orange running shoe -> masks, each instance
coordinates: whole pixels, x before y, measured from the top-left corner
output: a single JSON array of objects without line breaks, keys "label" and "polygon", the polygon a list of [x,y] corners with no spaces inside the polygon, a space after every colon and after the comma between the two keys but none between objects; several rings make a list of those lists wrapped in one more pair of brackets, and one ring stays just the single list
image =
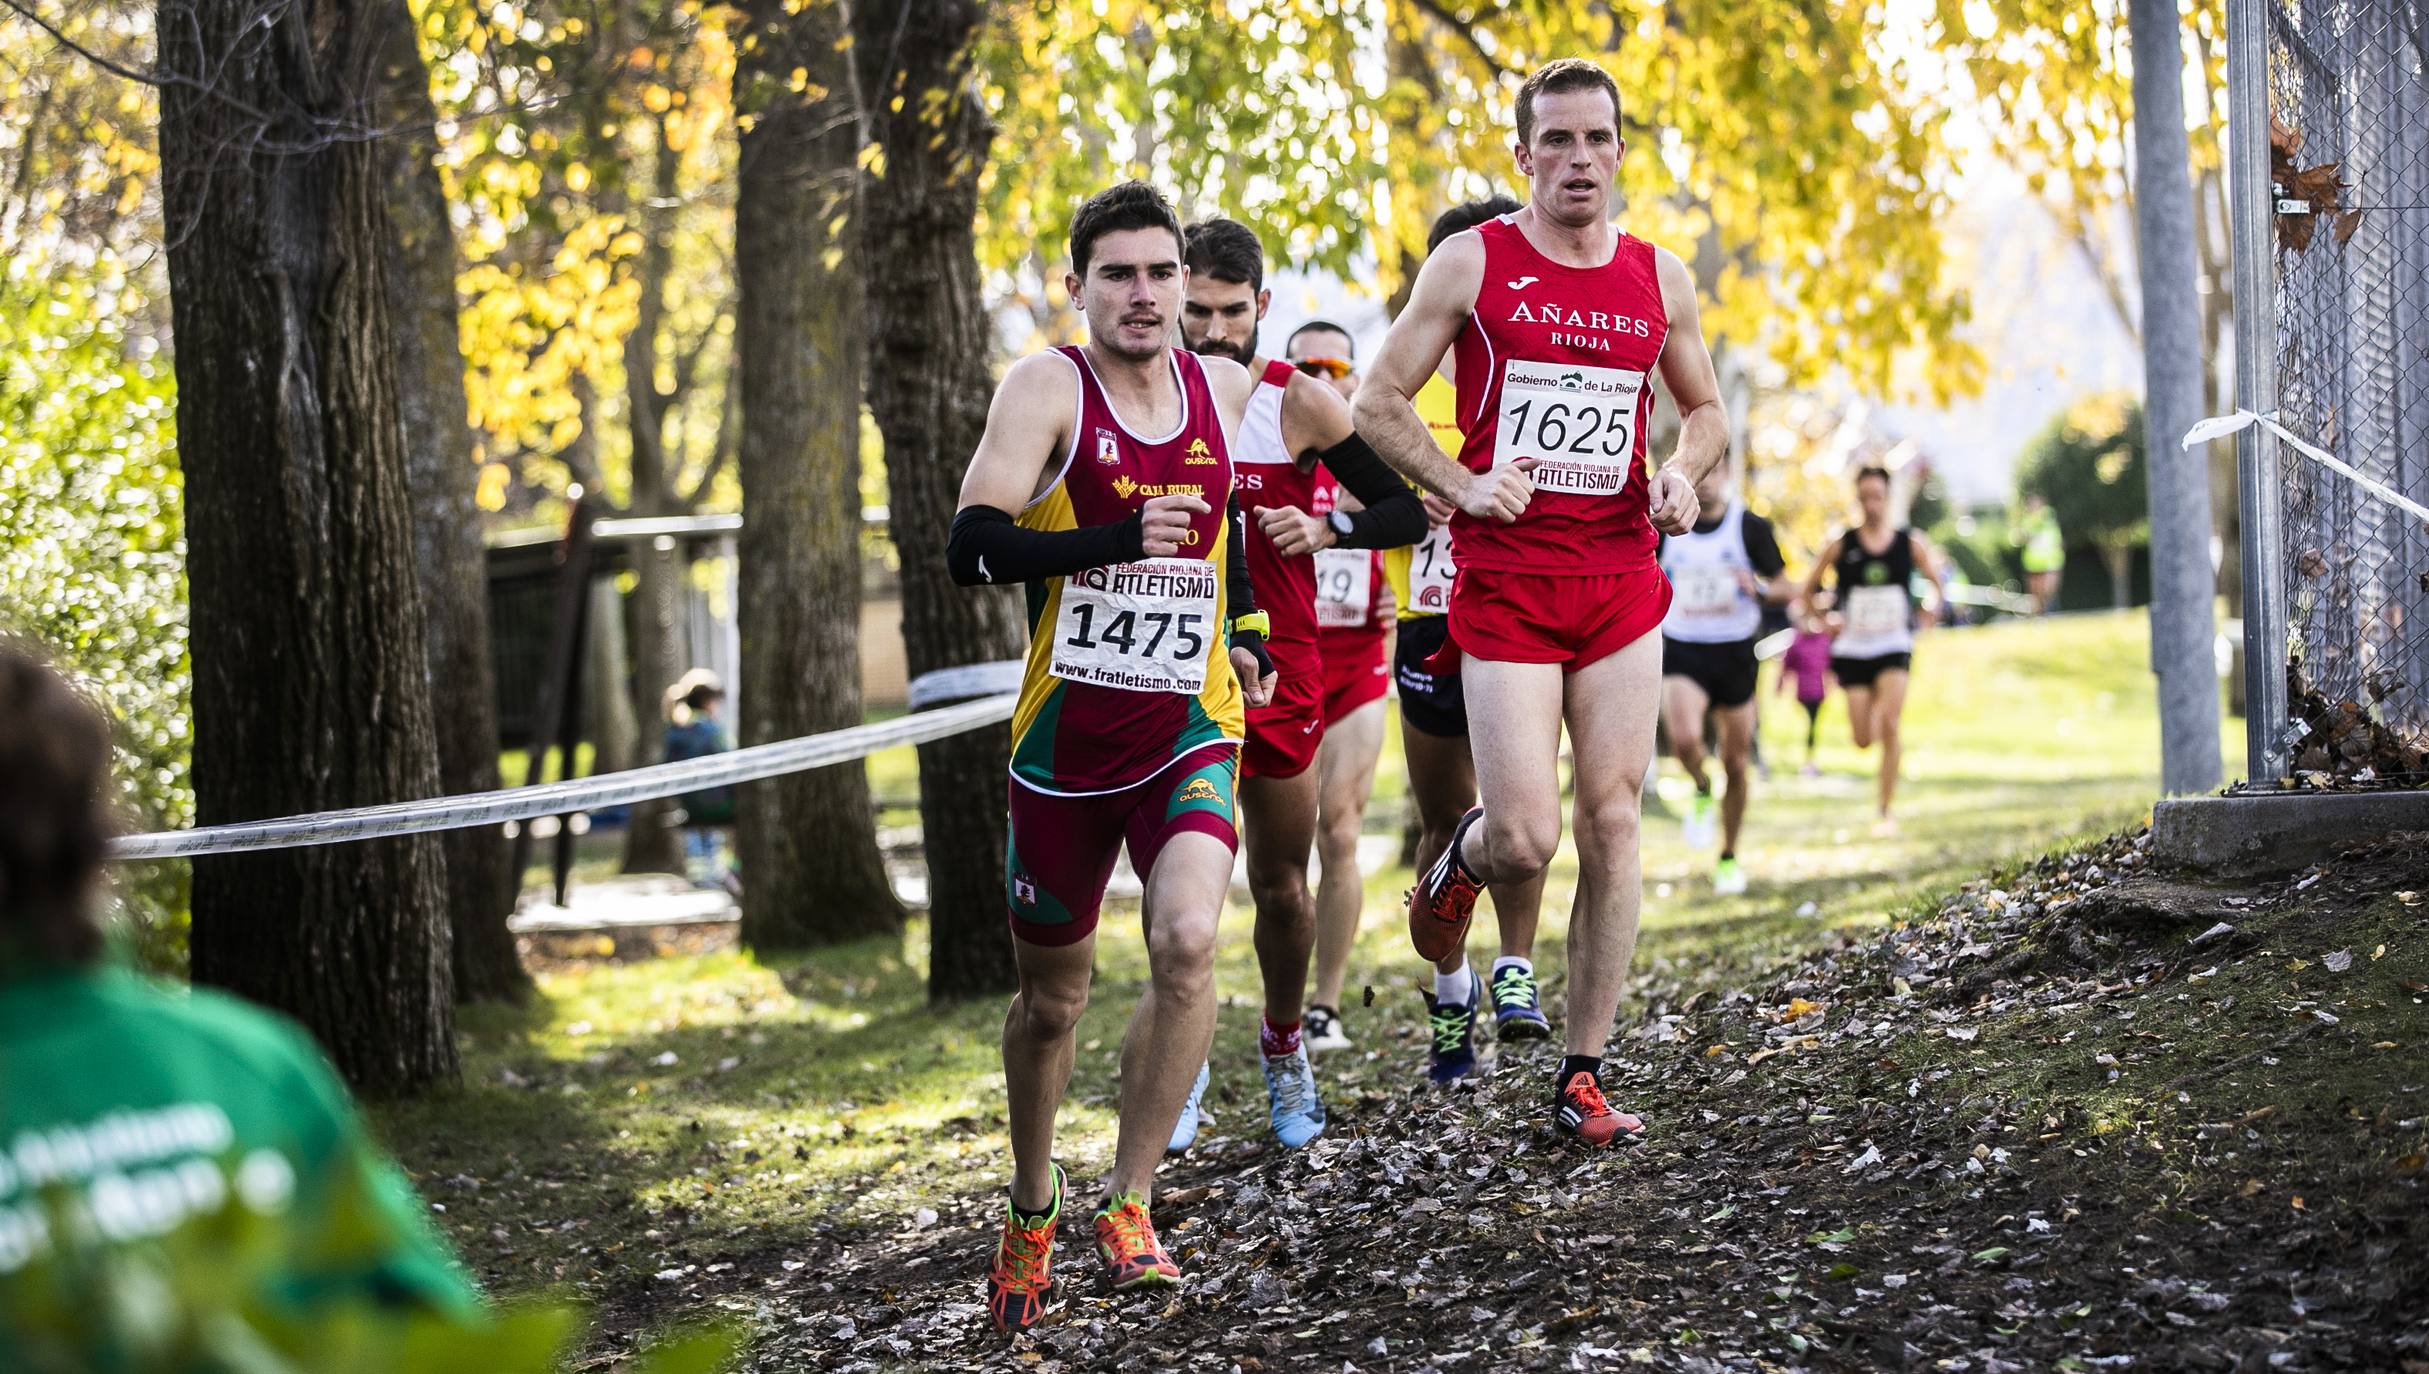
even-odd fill
[{"label": "orange running shoe", "polygon": [[1135,1192],[1113,1196],[1093,1218],[1099,1251],[1108,1267],[1115,1290],[1178,1282],[1180,1270],[1158,1241],[1145,1199]]},{"label": "orange running shoe", "polygon": [[1051,1283],[1051,1255],[1064,1189],[1064,1173],[1057,1164],[1054,1168],[1054,1195],[1049,1209],[1041,1215],[1024,1216],[1007,1200],[1007,1216],[987,1282],[987,1306],[998,1329],[1014,1333],[1033,1325],[1042,1317]]},{"label": "orange running shoe", "polygon": [[1571,1074],[1557,1094],[1556,1124],[1560,1131],[1593,1146],[1606,1147],[1621,1136],[1636,1137],[1643,1131],[1642,1122],[1635,1116],[1617,1111],[1609,1105],[1594,1074],[1581,1070]]},{"label": "orange running shoe", "polygon": [[1481,885],[1459,858],[1461,843],[1469,829],[1483,818],[1481,806],[1468,810],[1455,828],[1447,848],[1409,893],[1408,928],[1415,950],[1429,962],[1437,962],[1463,947]]}]

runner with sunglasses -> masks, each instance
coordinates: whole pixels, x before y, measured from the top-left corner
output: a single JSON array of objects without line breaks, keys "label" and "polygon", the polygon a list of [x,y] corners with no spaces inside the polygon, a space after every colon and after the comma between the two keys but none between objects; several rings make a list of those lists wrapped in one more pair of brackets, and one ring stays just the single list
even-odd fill
[{"label": "runner with sunglasses", "polygon": [[[1315,766],[1319,776],[1317,920],[1314,987],[1304,1021],[1304,1042],[1311,1053],[1350,1047],[1338,1010],[1349,957],[1361,922],[1364,888],[1356,854],[1384,734],[1384,701],[1389,689],[1388,643],[1391,630],[1382,552],[1334,549],[1316,554],[1320,647],[1325,679],[1323,736]],[[1319,318],[1298,326],[1285,343],[1286,358],[1304,374],[1326,381],[1347,400],[1355,393],[1354,341],[1343,326]],[[1356,509],[1356,497],[1341,493],[1338,508]]]},{"label": "runner with sunglasses", "polygon": [[[1181,337],[1194,353],[1244,363],[1257,383],[1233,445],[1234,489],[1248,520],[1248,568],[1258,603],[1271,619],[1268,643],[1281,678],[1273,702],[1249,709],[1239,792],[1245,867],[1255,907],[1255,943],[1265,989],[1260,1045],[1272,1133],[1287,1149],[1303,1146],[1322,1132],[1327,1118],[1306,1056],[1302,1023],[1317,918],[1306,875],[1317,826],[1320,775],[1314,765],[1326,722],[1316,556],[1324,550],[1382,548],[1414,542],[1426,529],[1419,498],[1354,434],[1348,405],[1330,384],[1257,352],[1257,330],[1271,299],[1263,284],[1263,251],[1255,232],[1235,221],[1218,217],[1188,227],[1185,238],[1187,277]],[[1202,1069],[1169,1146],[1177,1151],[1195,1142],[1207,1073]],[[1345,487],[1365,508],[1336,509],[1335,491]]]}]

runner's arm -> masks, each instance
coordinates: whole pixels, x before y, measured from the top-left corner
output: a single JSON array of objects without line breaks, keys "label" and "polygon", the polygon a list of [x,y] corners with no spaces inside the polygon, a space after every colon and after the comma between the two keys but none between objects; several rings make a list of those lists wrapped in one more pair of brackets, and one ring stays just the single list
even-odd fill
[{"label": "runner's arm", "polygon": [[1696,520],[1698,505],[1693,489],[1698,481],[1727,454],[1730,430],[1711,357],[1700,326],[1700,307],[1692,275],[1675,253],[1656,248],[1656,264],[1669,326],[1658,366],[1682,419],[1673,455],[1658,469],[1650,486],[1650,517],[1657,528],[1682,534]]},{"label": "runner's arm", "polygon": [[1295,374],[1285,390],[1283,420],[1286,447],[1295,455],[1314,451],[1316,457],[1364,508],[1343,511],[1350,530],[1342,534],[1327,522],[1318,521],[1313,548],[1379,549],[1413,545],[1424,537],[1428,527],[1424,508],[1417,495],[1354,430],[1350,405],[1331,387],[1307,375]]},{"label": "runner's arm", "polygon": [[1770,522],[1764,517],[1748,512],[1743,520],[1743,539],[1746,553],[1756,575],[1756,595],[1770,605],[1779,606],[1790,602],[1795,596],[1795,583],[1787,576],[1784,556]]},{"label": "runner's arm", "polygon": [[1923,609],[1927,625],[1934,624],[1945,617],[1948,607],[1946,584],[1948,569],[1938,552],[1925,535],[1918,531],[1909,531],[1909,544],[1918,570],[1924,572],[1931,587],[1931,596]]},{"label": "runner's arm", "polygon": [[1068,444],[1067,421],[1077,380],[1067,365],[1042,354],[1023,359],[1008,370],[990,408],[986,429],[967,472],[948,542],[947,563],[954,581],[965,586],[1018,583],[1142,558],[1165,541],[1154,538],[1176,522],[1186,525],[1185,498],[1157,498],[1121,521],[1058,532],[1020,528],[1013,513],[1026,507],[1049,483],[1048,468]]},{"label": "runner's arm", "polygon": [[1817,559],[1804,585],[1802,598],[1810,610],[1818,610],[1822,582],[1827,570],[1835,565],[1841,552],[1843,537],[1832,539]]},{"label": "runner's arm", "polygon": [[1381,348],[1360,385],[1352,407],[1355,427],[1384,462],[1423,488],[1457,503],[1472,476],[1456,459],[1444,453],[1415,409],[1413,399],[1433,374],[1472,313],[1482,279],[1485,252],[1481,240],[1470,231],[1448,238],[1422,265],[1409,302],[1391,326]]},{"label": "runner's arm", "polygon": [[[1256,584],[1249,581],[1249,519],[1239,508],[1239,489],[1225,500],[1222,516],[1233,530],[1224,553],[1224,597],[1233,613],[1227,640],[1232,651],[1232,671],[1241,677],[1241,687],[1249,696],[1250,706],[1262,706],[1273,699],[1273,653],[1266,652],[1266,634],[1256,629],[1242,629],[1238,622],[1256,614]],[[1242,652],[1250,656],[1253,666],[1238,659]]]}]

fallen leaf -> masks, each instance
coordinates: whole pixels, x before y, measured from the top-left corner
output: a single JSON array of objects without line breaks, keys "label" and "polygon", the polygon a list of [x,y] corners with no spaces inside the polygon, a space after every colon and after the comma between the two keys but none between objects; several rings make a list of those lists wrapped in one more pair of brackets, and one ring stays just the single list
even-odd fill
[{"label": "fallen leaf", "polygon": [[2339,973],[2345,972],[2351,967],[2354,957],[2350,949],[2341,949],[2326,955],[2321,962],[2329,971]]},{"label": "fallen leaf", "polygon": [[1824,1004],[1814,1002],[1800,996],[1793,998],[1787,1007],[1775,1015],[1775,1019],[1784,1022],[1791,1022],[1810,1014],[1824,1009]]}]

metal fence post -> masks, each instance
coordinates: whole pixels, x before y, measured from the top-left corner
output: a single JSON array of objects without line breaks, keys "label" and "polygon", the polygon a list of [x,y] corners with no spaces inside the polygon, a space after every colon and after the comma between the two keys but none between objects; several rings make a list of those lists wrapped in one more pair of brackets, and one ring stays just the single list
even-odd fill
[{"label": "metal fence post", "polygon": [[[2269,415],[2277,409],[2277,326],[2273,188],[2270,167],[2268,0],[2228,0],[2229,153],[2234,269],[2234,334],[2239,405]],[[2249,426],[2237,435],[2244,604],[2243,633],[2246,680],[2247,775],[2253,788],[2271,787],[2289,771],[2285,554],[2276,438],[2258,426]]]}]

